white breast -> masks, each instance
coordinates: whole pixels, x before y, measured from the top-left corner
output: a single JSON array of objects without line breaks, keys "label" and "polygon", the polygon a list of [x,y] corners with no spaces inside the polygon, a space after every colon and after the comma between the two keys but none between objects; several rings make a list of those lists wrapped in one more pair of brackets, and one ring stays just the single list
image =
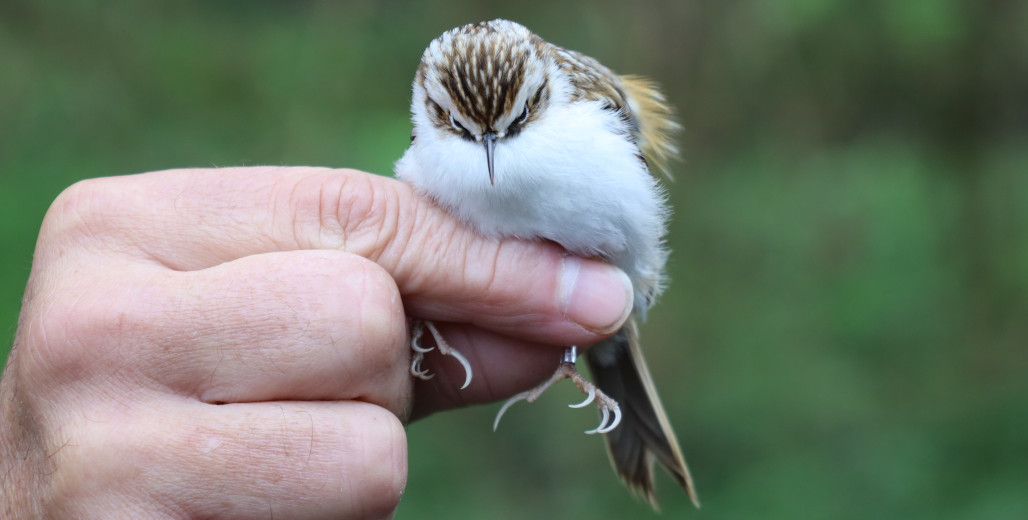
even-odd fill
[{"label": "white breast", "polygon": [[551,239],[577,255],[603,257],[626,271],[635,286],[637,311],[645,312],[659,292],[666,255],[662,242],[667,212],[661,189],[639,158],[637,146],[626,136],[623,120],[596,102],[552,104],[537,121],[513,138],[500,140],[495,147],[495,185],[489,183],[484,146],[434,131],[419,131],[415,141],[396,165],[396,174],[486,235]]}]

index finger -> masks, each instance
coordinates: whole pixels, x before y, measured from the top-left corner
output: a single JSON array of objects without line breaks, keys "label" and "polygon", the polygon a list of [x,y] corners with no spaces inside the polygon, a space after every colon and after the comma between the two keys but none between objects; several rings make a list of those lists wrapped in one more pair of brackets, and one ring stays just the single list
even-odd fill
[{"label": "index finger", "polygon": [[84,181],[64,192],[52,209],[43,228],[70,233],[79,239],[104,245],[101,250],[127,254],[170,270],[198,270],[253,254],[303,249],[340,249],[374,260],[394,278],[410,315],[436,320],[469,323],[516,336],[558,344],[592,343],[617,330],[631,309],[631,284],[622,271],[601,262],[569,256],[559,247],[550,243],[482,237],[400,181],[357,171],[301,167],[256,167],[165,171]]}]

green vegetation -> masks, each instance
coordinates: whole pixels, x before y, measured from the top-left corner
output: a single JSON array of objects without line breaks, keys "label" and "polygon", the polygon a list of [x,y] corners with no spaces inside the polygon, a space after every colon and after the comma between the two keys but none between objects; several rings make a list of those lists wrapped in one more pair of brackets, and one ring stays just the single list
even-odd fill
[{"label": "green vegetation", "polygon": [[[671,231],[673,284],[642,332],[653,368],[697,479],[705,509],[697,514],[668,478],[660,481],[664,518],[800,518],[993,519],[1028,518],[1028,77],[1028,2],[790,0],[707,2],[502,2],[343,2],[117,2],[12,0],[0,4],[0,325],[9,339],[0,343],[1,360],[13,336],[38,226],[52,198],[77,179],[187,166],[282,164],[349,166],[386,174],[408,143],[408,85],[427,41],[454,25],[498,16],[519,20],[550,41],[594,55],[617,71],[648,75],[663,85],[685,125],[684,156],[670,188],[677,213]],[[563,407],[576,397],[570,390],[512,410],[497,434],[490,431],[495,405],[430,417],[409,427],[411,476],[398,518],[648,518],[648,508],[625,493],[607,467],[601,439],[580,435],[596,417]]]}]

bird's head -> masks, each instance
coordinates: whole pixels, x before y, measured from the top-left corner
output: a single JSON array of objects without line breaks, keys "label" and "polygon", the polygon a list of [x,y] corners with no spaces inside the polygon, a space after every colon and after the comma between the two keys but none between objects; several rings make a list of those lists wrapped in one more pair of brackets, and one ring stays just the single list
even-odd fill
[{"label": "bird's head", "polygon": [[506,144],[528,129],[543,116],[551,99],[553,60],[546,53],[546,43],[523,26],[505,19],[460,26],[433,40],[424,53],[415,78],[412,109],[415,113],[415,137],[430,131],[438,141],[459,140],[481,144],[486,160],[484,175],[488,174],[490,183],[495,183],[496,157]]}]

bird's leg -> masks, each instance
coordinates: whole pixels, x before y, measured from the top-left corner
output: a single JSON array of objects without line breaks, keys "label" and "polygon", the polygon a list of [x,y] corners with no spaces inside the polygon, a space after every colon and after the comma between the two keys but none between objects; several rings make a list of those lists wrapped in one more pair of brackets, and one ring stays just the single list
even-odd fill
[{"label": "bird's leg", "polygon": [[517,394],[506,401],[499,411],[494,421],[494,432],[498,426],[500,420],[508,408],[515,403],[521,401],[532,402],[540,396],[554,383],[569,377],[575,384],[587,397],[582,403],[568,405],[573,408],[581,408],[595,401],[602,415],[599,426],[595,429],[586,431],[587,434],[606,433],[611,431],[619,425],[622,416],[618,403],[604,393],[596,386],[578,372],[576,367],[577,349],[574,345],[564,350],[560,364],[555,372],[549,379],[533,389]]},{"label": "bird's leg", "polygon": [[[455,358],[462,366],[467,376],[461,389],[467,388],[472,380],[472,368],[466,358],[457,350],[449,346],[432,322],[427,320],[413,319],[411,325],[411,340],[410,344],[413,354],[410,369],[410,373],[414,376],[424,380],[430,379],[435,376],[421,366],[425,354],[437,348],[441,354]],[[425,328],[427,328],[435,340],[436,347],[423,347],[420,342]]]}]

